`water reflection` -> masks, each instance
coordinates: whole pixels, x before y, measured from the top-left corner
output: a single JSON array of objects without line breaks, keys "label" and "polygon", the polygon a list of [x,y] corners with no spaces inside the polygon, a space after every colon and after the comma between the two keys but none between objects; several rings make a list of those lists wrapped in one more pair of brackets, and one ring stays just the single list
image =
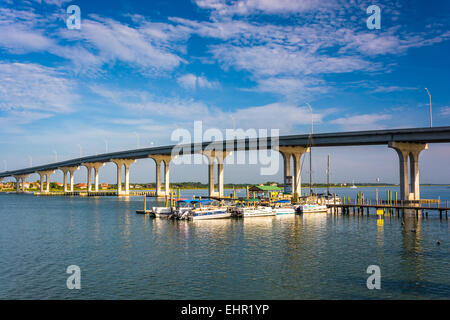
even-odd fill
[{"label": "water reflection", "polygon": [[[109,199],[19,197],[4,195],[1,200],[0,221],[0,235],[2,246],[0,253],[0,298],[73,298],[74,294],[65,289],[57,275],[70,263],[80,263],[85,273],[85,288],[76,297],[87,299],[135,298],[140,299],[275,299],[407,298],[450,297],[450,241],[448,223],[437,219],[417,219],[413,216],[398,217],[386,215],[384,227],[378,227],[376,216],[313,214],[201,221],[172,221],[136,214],[135,210],[142,209],[142,201]],[[382,270],[382,290],[374,295],[365,288],[366,270],[369,264],[379,264]],[[437,247],[435,239],[441,239],[441,245]]]}]

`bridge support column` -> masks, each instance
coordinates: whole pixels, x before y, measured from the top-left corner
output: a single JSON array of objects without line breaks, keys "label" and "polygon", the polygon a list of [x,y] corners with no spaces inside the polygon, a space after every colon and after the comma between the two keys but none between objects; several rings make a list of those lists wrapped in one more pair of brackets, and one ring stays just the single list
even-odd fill
[{"label": "bridge support column", "polygon": [[[152,155],[148,157],[151,158],[155,161],[156,167],[156,195],[157,197],[168,196],[170,193],[170,162],[172,159],[172,155]],[[161,186],[161,165],[162,161],[164,164],[164,183],[165,187],[164,191],[162,191]]]},{"label": "bridge support column", "polygon": [[16,193],[22,192],[23,194],[25,191],[25,179],[29,177],[29,174],[24,174],[26,175],[17,175],[13,177],[16,179]]},{"label": "bridge support column", "polygon": [[[70,189],[70,192],[73,192],[74,184],[74,172],[78,170],[79,170],[80,167],[76,166],[72,167],[62,167],[59,169],[63,172],[64,178],[64,182],[63,188],[64,186],[64,192],[68,192]],[[68,188],[67,177],[69,173],[70,175],[70,188]]]},{"label": "bridge support column", "polygon": [[[389,147],[394,149],[397,153],[399,157],[399,164],[400,186],[400,196],[401,200],[420,200],[420,192],[419,169],[419,155],[422,150],[428,149],[428,145],[424,143],[389,142]],[[410,160],[411,187],[411,191],[409,187],[408,166],[408,157]]]},{"label": "bridge support column", "polygon": [[[285,192],[290,190],[292,194],[296,194],[301,197],[301,158],[303,154],[308,152],[311,150],[305,147],[299,146],[280,146],[278,151],[282,154],[284,161],[284,176]],[[291,167],[290,162],[292,155],[294,158],[294,174],[292,177],[291,185],[286,187],[287,182],[288,184],[287,177],[291,175]]]},{"label": "bridge support column", "polygon": [[[136,160],[134,159],[115,159],[111,161],[114,162],[117,166],[117,195],[120,196],[125,196],[129,195],[129,172],[130,166],[131,164],[136,162]],[[122,166],[125,166],[125,190],[123,193],[122,188]]]},{"label": "bridge support column", "polygon": [[[50,192],[50,175],[56,172],[54,170],[50,170],[48,171],[41,171],[37,172],[40,176],[40,192],[44,192],[46,193]],[[45,190],[44,187],[44,176],[45,178]]]},{"label": "bridge support column", "polygon": [[88,171],[87,178],[87,191],[90,192],[92,191],[92,169],[94,169],[94,188],[95,192],[98,192],[99,190],[98,186],[99,182],[98,175],[99,168],[105,165],[105,163],[101,162],[94,162],[90,163],[83,163],[82,165],[86,167]]},{"label": "bridge support column", "polygon": [[[227,156],[231,154],[231,152],[216,151],[205,151],[201,152],[208,158],[208,181],[209,196],[212,197],[216,196],[222,198],[224,195],[224,172],[223,167],[224,161]],[[218,178],[218,192],[215,191],[214,166],[214,160],[217,159],[218,167],[217,166]]]},{"label": "bridge support column", "polygon": [[20,187],[20,177],[18,176],[13,176],[16,180],[16,193],[19,193]]}]

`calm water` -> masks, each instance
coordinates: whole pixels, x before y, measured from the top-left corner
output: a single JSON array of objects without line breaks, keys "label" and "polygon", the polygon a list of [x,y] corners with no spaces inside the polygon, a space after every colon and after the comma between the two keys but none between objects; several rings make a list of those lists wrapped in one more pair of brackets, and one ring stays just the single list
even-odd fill
[{"label": "calm water", "polygon": [[[135,214],[135,210],[142,209],[144,199],[88,198],[38,197],[13,195],[0,195],[0,299],[367,299],[427,299],[450,299],[450,247],[449,224],[445,217],[441,221],[438,215],[429,215],[428,219],[407,218],[405,225],[396,217],[385,219],[384,227],[377,227],[376,217],[338,216],[324,214],[194,222],[158,220]],[[81,290],[67,290],[65,269],[70,265],[78,265],[81,269]],[[366,286],[366,268],[374,264],[381,267],[381,290],[368,290]],[[422,187],[422,197],[450,200],[450,187]],[[356,192],[363,191],[368,199],[375,196],[375,188],[335,189],[341,194],[355,196]],[[202,195],[207,191],[184,191],[183,196]],[[379,188],[380,194],[385,195],[386,188]]]}]

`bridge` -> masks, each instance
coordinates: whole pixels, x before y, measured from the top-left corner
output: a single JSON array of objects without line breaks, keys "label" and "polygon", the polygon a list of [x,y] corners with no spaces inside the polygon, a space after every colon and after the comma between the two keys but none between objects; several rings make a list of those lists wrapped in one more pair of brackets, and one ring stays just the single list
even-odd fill
[{"label": "bridge", "polygon": [[[278,150],[282,155],[284,160],[284,171],[285,183],[291,175],[291,159],[294,158],[294,173],[290,189],[293,194],[301,195],[301,158],[304,153],[308,152],[310,147],[326,147],[380,145],[385,145],[395,150],[399,157],[400,195],[402,200],[420,200],[419,156],[422,151],[428,149],[428,143],[450,143],[450,126],[444,127],[396,129],[310,134],[282,136],[276,138],[272,137],[263,140],[256,138],[250,138],[166,146],[130,150],[83,157],[39,166],[4,172],[0,173],[0,181],[7,177],[14,177],[16,181],[16,193],[25,192],[25,179],[31,174],[36,173],[40,175],[40,193],[50,193],[50,175],[57,170],[62,170],[64,177],[64,193],[73,192],[74,184],[74,174],[82,165],[88,169],[87,180],[87,191],[92,192],[92,180],[94,180],[94,192],[99,192],[99,169],[108,162],[114,162],[117,167],[117,196],[126,196],[130,194],[129,187],[129,178],[130,166],[139,159],[152,158],[156,164],[156,196],[162,196],[169,195],[170,162],[174,157],[174,150],[178,155],[201,154],[207,157],[209,174],[209,195],[222,197],[224,192],[223,183],[224,179],[223,164],[226,157],[233,151],[244,151],[268,149]],[[218,179],[218,191],[215,191],[214,174],[215,159],[217,161]],[[164,190],[161,185],[161,163],[164,163]],[[122,190],[122,172],[123,168],[125,172],[125,186]],[[91,175],[94,168],[94,176]]]}]

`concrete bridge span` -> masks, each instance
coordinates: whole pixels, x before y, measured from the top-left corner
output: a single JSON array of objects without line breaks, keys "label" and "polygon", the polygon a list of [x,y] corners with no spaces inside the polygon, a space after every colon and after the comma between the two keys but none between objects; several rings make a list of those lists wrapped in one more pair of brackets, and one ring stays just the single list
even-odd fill
[{"label": "concrete bridge span", "polygon": [[[73,174],[81,166],[86,166],[88,170],[87,182],[89,192],[92,187],[92,169],[95,169],[94,190],[98,192],[98,179],[99,169],[107,162],[114,162],[117,166],[118,195],[127,195],[129,191],[129,172],[131,164],[138,159],[150,158],[154,159],[157,169],[156,175],[157,195],[167,195],[169,190],[170,163],[174,149],[178,148],[178,154],[182,155],[191,154],[202,154],[209,158],[209,192],[211,196],[223,196],[223,161],[230,151],[245,151],[265,149],[273,149],[279,151],[283,156],[285,164],[284,176],[291,176],[289,161],[294,158],[294,172],[291,191],[301,196],[301,171],[300,160],[303,154],[307,152],[309,147],[330,147],[376,145],[385,145],[395,150],[399,156],[400,194],[402,200],[415,200],[420,199],[419,178],[419,156],[421,151],[428,148],[427,143],[450,143],[450,126],[446,127],[396,129],[308,134],[270,137],[263,141],[250,138],[201,143],[195,144],[174,145],[130,150],[83,157],[49,164],[0,173],[0,180],[7,177],[15,177],[17,182],[17,192],[25,192],[24,183],[25,179],[32,173],[38,173],[41,177],[41,192],[49,192],[50,175],[56,170],[61,170],[64,174],[64,191],[68,193],[67,178],[70,173],[70,191],[73,191]],[[214,191],[214,160],[217,160],[218,168],[219,192]],[[165,163],[165,187],[163,192],[161,186],[161,174],[159,170],[161,163]],[[125,187],[123,191],[121,179],[123,166],[125,169]],[[408,159],[411,164],[408,171]],[[20,191],[19,182],[23,183]],[[215,150],[213,154],[207,150]],[[44,186],[44,176],[46,181]]]}]

